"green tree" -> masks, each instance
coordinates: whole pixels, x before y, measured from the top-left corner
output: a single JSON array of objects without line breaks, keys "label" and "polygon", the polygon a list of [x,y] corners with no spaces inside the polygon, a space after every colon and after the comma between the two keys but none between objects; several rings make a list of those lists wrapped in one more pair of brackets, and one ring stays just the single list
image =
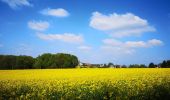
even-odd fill
[{"label": "green tree", "polygon": [[51,63],[52,57],[53,55],[49,53],[45,53],[37,57],[35,61],[34,68],[39,68],[43,69],[51,67],[52,63],[52,61]]},{"label": "green tree", "polygon": [[167,62],[167,68],[170,68],[170,60],[165,61]]},{"label": "green tree", "polygon": [[148,67],[151,68],[155,68],[155,67],[154,63],[150,63]]},{"label": "green tree", "polygon": [[34,64],[34,58],[30,56],[26,56],[22,55],[21,56],[17,56],[16,58],[16,62],[15,69],[32,69]]},{"label": "green tree", "polygon": [[167,68],[167,62],[164,60],[161,64],[161,68]]},{"label": "green tree", "polygon": [[148,67],[144,64],[140,64],[140,67],[138,68],[146,68]]},{"label": "green tree", "polygon": [[16,62],[16,56],[10,55],[0,55],[0,69],[14,69]]},{"label": "green tree", "polygon": [[140,65],[136,64],[131,64],[133,65],[129,65],[129,68],[140,68]]},{"label": "green tree", "polygon": [[127,68],[127,66],[126,65],[122,65],[121,68]]},{"label": "green tree", "polygon": [[109,64],[108,62],[108,67],[110,67],[114,66],[114,64],[110,62]]},{"label": "green tree", "polygon": [[45,68],[74,68],[78,65],[79,61],[78,63],[78,58],[76,56],[68,54],[61,53],[55,54],[46,53],[44,54],[43,54],[37,57],[35,61],[34,68],[40,68],[44,69]]}]

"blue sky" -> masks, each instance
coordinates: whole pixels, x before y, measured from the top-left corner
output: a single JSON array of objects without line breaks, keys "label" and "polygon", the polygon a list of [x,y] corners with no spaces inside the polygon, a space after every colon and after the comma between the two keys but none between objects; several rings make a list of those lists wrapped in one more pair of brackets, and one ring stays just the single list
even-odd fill
[{"label": "blue sky", "polygon": [[140,0],[136,1],[132,0],[67,0],[0,0],[0,54],[28,55],[35,57],[43,53],[70,53],[75,55],[79,58],[81,62],[96,63],[105,63],[112,62],[116,64],[147,64],[151,62],[158,63],[164,60],[170,59],[169,50],[170,52],[170,0]]}]

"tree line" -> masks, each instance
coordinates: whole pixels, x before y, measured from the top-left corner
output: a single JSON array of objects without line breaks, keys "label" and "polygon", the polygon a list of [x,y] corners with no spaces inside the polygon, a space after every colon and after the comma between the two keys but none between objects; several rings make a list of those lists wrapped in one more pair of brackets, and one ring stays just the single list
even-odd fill
[{"label": "tree line", "polygon": [[30,56],[20,55],[21,56],[9,55],[0,55],[0,69],[42,69],[59,68],[75,68],[79,63],[78,58],[76,56],[69,54],[59,53],[55,54],[45,53],[44,54],[37,56],[39,57],[34,58]]},{"label": "tree line", "polygon": [[[73,55],[69,54],[60,53],[54,54],[48,53],[44,53],[44,54],[37,56],[39,57],[34,58],[30,56],[20,55],[21,56],[9,55],[0,55],[0,69],[44,69],[61,68],[74,68],[79,65],[79,62],[77,57]],[[115,65],[112,63],[104,64],[103,63],[101,67],[101,64],[91,64],[92,67],[91,68],[97,67],[100,68],[106,68],[110,67],[119,68],[170,68],[170,60],[165,60],[158,64],[150,63],[148,66],[143,64],[132,64],[128,66],[126,65]]]},{"label": "tree line", "polygon": [[170,60],[165,60],[161,63],[157,64],[152,63],[152,61],[149,65],[141,64],[137,64],[123,65],[114,64],[110,62],[107,64],[87,64],[89,65],[85,64],[80,66],[82,68],[170,68]]},{"label": "tree line", "polygon": [[105,65],[102,67],[106,68],[110,67],[121,68],[170,68],[170,60],[166,60],[162,61],[162,62],[158,64],[154,64],[153,62],[149,63],[149,65],[148,66],[144,64],[130,64],[129,66],[125,65],[115,65],[112,63],[111,62],[107,64],[103,64]]},{"label": "tree line", "polygon": [[163,68],[170,68],[170,60],[164,60],[163,62],[158,64],[150,63],[148,67],[151,68],[156,68],[154,67]]}]

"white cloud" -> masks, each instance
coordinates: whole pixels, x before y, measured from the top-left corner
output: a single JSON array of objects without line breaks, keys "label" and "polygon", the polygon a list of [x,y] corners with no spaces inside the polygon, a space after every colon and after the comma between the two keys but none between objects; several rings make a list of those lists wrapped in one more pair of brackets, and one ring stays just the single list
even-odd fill
[{"label": "white cloud", "polygon": [[101,48],[108,51],[123,53],[131,54],[135,52],[135,48],[147,48],[155,46],[159,46],[163,45],[163,42],[162,41],[157,39],[153,39],[146,41],[129,41],[123,42],[118,40],[112,39],[107,39],[103,40],[103,42],[104,44]]},{"label": "white cloud", "polygon": [[146,42],[142,41],[128,41],[124,43],[124,46],[128,48],[137,48],[140,47],[138,48],[143,47],[148,47],[148,44]]},{"label": "white cloud", "polygon": [[156,39],[152,39],[145,42],[146,41],[129,41],[125,42],[125,46],[131,48],[129,47],[134,48],[143,47],[147,48],[148,47],[159,46],[163,45],[163,42],[160,40]]},{"label": "white cloud", "polygon": [[132,54],[136,51],[132,48],[127,48],[121,45],[119,46],[118,46],[104,45],[102,46],[101,47],[102,51],[103,49],[103,53],[106,52],[109,54],[117,54],[115,55],[120,54]]},{"label": "white cloud", "polygon": [[157,46],[163,45],[163,42],[162,41],[157,39],[153,39],[146,41],[129,41],[123,42],[118,40],[112,39],[104,39],[103,42],[105,45],[108,45],[113,47],[114,46],[124,47],[129,48],[143,48],[144,46],[144,48],[148,47]]},{"label": "white cloud", "polygon": [[29,28],[30,28],[37,31],[45,31],[47,29],[49,29],[47,28],[51,25],[47,22],[45,21],[29,21],[28,24]]},{"label": "white cloud", "polygon": [[20,6],[32,6],[32,4],[30,4],[28,0],[1,0],[1,1],[6,3],[13,9],[15,9],[19,7]]},{"label": "white cloud", "polygon": [[40,39],[47,40],[57,40],[69,43],[78,43],[78,44],[83,42],[84,40],[82,36],[83,35],[78,35],[70,33],[58,34],[51,34],[37,33],[37,35]]},{"label": "white cloud", "polygon": [[114,39],[105,39],[104,38],[103,43],[111,46],[118,46],[122,45],[122,42]]},{"label": "white cloud", "polygon": [[148,43],[151,47],[152,46],[163,45],[163,42],[159,40],[155,39],[151,39],[153,40],[149,40]]},{"label": "white cloud", "polygon": [[39,12],[42,13],[40,14],[46,15],[58,17],[65,17],[69,16],[68,10],[67,12],[66,10],[62,8],[54,9],[48,8],[46,9],[45,9]]},{"label": "white cloud", "polygon": [[140,36],[142,33],[147,32],[152,32],[156,30],[152,27],[141,27],[139,28],[129,29],[125,29],[119,30],[114,32],[114,31],[111,32],[111,36],[119,38],[130,36]]},{"label": "white cloud", "polygon": [[78,49],[85,51],[88,51],[92,49],[90,46],[89,46],[81,45],[83,46],[79,46]]},{"label": "white cloud", "polygon": [[135,35],[139,35],[145,32],[152,32],[157,30],[153,27],[148,24],[147,20],[141,18],[131,13],[121,14],[114,13],[109,15],[105,15],[101,13],[97,12],[94,12],[91,18],[90,22],[90,26],[94,28],[95,29],[100,30],[102,31],[111,33],[112,36],[117,37],[122,37]]}]

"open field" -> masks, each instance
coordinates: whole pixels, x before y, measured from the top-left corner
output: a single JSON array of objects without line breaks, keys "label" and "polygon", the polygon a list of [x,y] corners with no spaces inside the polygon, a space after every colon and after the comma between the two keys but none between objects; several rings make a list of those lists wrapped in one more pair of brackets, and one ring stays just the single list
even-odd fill
[{"label": "open field", "polygon": [[0,100],[7,99],[35,99],[35,100],[39,99],[43,100],[52,99],[57,100],[55,99],[68,100],[72,99],[91,100],[99,100],[104,99],[109,100],[107,99],[116,100],[128,100],[126,99],[135,100],[167,100],[170,96],[170,68],[162,69],[164,68],[140,68],[142,69],[134,68],[118,69],[106,68],[100,69],[96,68],[90,69],[85,69],[49,69],[27,70],[0,70]]}]

